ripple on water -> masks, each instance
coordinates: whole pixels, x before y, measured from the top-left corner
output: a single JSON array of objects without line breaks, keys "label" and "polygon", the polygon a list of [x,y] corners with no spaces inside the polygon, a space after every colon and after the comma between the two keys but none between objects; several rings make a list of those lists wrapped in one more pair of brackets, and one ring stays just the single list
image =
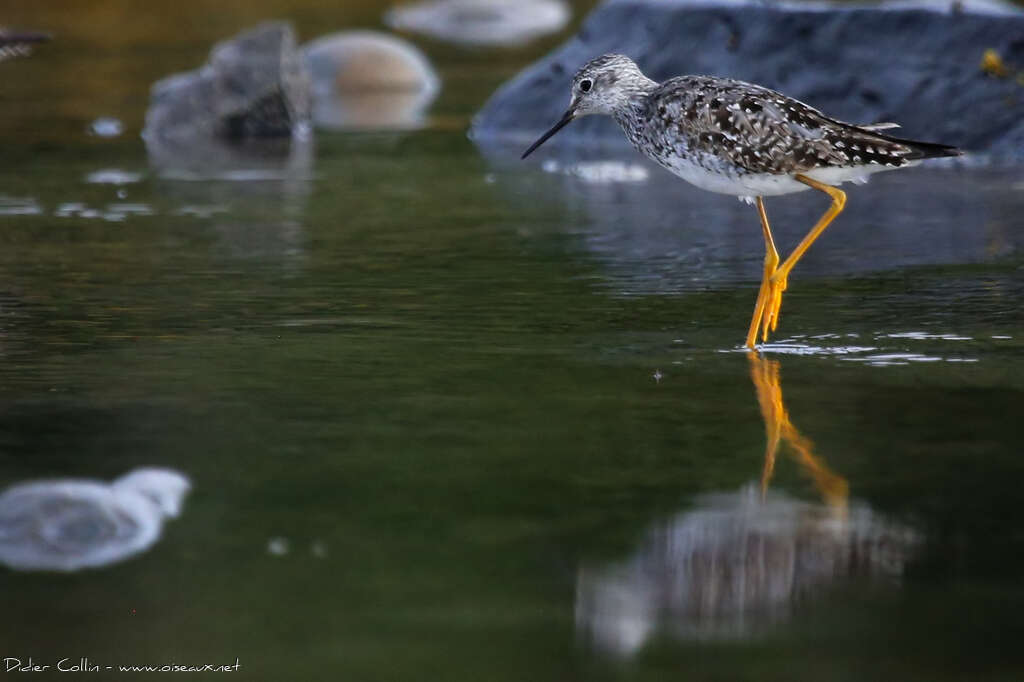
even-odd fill
[{"label": "ripple on water", "polygon": [[649,176],[648,170],[643,166],[638,164],[612,160],[584,161],[564,165],[553,159],[548,159],[542,163],[542,168],[545,172],[562,174],[577,178],[589,184],[633,183],[646,181]]},{"label": "ripple on water", "polygon": [[[920,331],[904,332],[878,332],[872,335],[871,341],[873,345],[857,345],[843,342],[832,345],[825,343],[813,343],[833,340],[842,341],[860,336],[856,334],[841,335],[828,333],[811,336],[795,335],[789,338],[758,345],[759,352],[809,356],[840,356],[843,361],[857,362],[880,367],[939,362],[958,363],[979,363],[979,358],[928,352],[927,347],[920,350],[908,346],[907,342],[920,342],[931,347],[936,342],[952,342],[975,341],[973,337],[952,333],[932,333]],[[744,346],[720,351],[725,352],[748,352]],[[991,339],[1009,339],[1009,336],[992,336]],[[896,346],[894,342],[903,342]]]},{"label": "ripple on water", "polygon": [[139,183],[143,177],[141,173],[125,171],[120,169],[112,168],[107,169],[101,169],[90,173],[85,177],[85,182],[89,184],[103,184],[120,185]]},{"label": "ripple on water", "polygon": [[104,209],[94,208],[82,202],[65,202],[58,205],[53,214],[55,218],[67,218],[101,219],[111,222],[121,222],[131,216],[149,216],[156,215],[156,211],[148,204],[121,202],[107,204]]},{"label": "ripple on water", "polygon": [[39,215],[43,213],[42,209],[34,198],[23,198],[4,196],[0,195],[0,216],[31,215]]},{"label": "ripple on water", "polygon": [[927,340],[971,341],[972,337],[958,335],[949,333],[941,334],[936,334],[920,331],[912,331],[910,332],[905,332],[882,335],[886,338],[899,339]]},{"label": "ripple on water", "polygon": [[174,215],[185,216],[191,216],[204,219],[209,218],[216,214],[229,212],[229,207],[222,205],[184,205],[174,211]]},{"label": "ripple on water", "polygon": [[[817,345],[798,342],[794,340],[785,340],[778,342],[765,343],[759,346],[760,350],[767,353],[774,353],[794,355],[806,355],[831,356],[859,354],[879,350],[873,346],[839,345],[835,346]],[[739,350],[746,352],[745,348]]]}]

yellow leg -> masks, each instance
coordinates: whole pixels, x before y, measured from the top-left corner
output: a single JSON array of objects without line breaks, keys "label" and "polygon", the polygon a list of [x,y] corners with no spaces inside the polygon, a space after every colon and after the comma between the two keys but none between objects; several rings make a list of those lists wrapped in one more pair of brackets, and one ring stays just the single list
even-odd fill
[{"label": "yellow leg", "polygon": [[760,324],[766,305],[769,289],[769,282],[777,267],[780,259],[773,240],[762,197],[758,196],[756,201],[765,242],[765,253],[763,277],[755,307],[754,313],[749,327],[745,345],[750,349],[754,348]]},{"label": "yellow leg", "polygon": [[766,493],[774,471],[776,456],[781,436],[781,426],[784,419],[785,409],[782,403],[781,389],[779,387],[779,371],[777,362],[763,360],[755,353],[748,353],[751,376],[755,389],[765,428],[766,439],[765,458],[761,479],[762,496]]},{"label": "yellow leg", "polygon": [[796,453],[796,458],[812,479],[819,493],[828,504],[835,509],[845,511],[847,504],[849,486],[847,480],[828,468],[813,452],[814,444],[801,434],[788,420],[782,430],[782,437]]},{"label": "yellow leg", "polygon": [[761,479],[762,495],[766,492],[775,468],[776,454],[782,442],[791,448],[800,464],[810,476],[819,492],[827,503],[843,516],[847,507],[848,485],[846,480],[829,469],[814,453],[814,445],[792,424],[783,401],[779,365],[777,361],[763,359],[756,353],[748,353],[751,375],[765,427],[766,438],[765,461]]},{"label": "yellow leg", "polygon": [[817,181],[797,173],[795,179],[813,188],[826,193],[832,198],[832,204],[825,213],[784,262],[775,271],[770,279],[761,321],[762,339],[766,341],[768,333],[777,327],[783,292],[786,290],[788,275],[796,263],[825,229],[844,208],[846,199],[845,193],[837,188]]}]

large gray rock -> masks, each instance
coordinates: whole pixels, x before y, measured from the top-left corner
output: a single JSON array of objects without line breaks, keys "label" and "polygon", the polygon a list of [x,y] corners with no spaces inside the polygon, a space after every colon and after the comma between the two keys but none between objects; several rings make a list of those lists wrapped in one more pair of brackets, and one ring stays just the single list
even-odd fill
[{"label": "large gray rock", "polygon": [[[479,144],[528,143],[559,119],[568,103],[570,76],[587,60],[605,52],[619,52],[634,58],[650,77],[661,80],[680,74],[704,74],[733,77],[761,84],[798,98],[836,118],[854,122],[898,121],[903,127],[899,135],[957,145],[995,160],[1024,162],[1024,87],[1014,73],[1002,78],[987,74],[980,67],[984,52],[991,48],[1008,64],[1024,70],[1024,11],[989,3],[898,3],[869,6],[756,3],[739,0],[607,0],[590,15],[576,37],[502,86],[473,121],[471,135]],[[604,142],[627,144],[613,122],[604,117],[590,117],[572,124],[551,141],[559,145]]]},{"label": "large gray rock", "polygon": [[250,138],[290,136],[309,119],[311,98],[309,73],[301,54],[297,51],[294,31],[288,23],[267,22],[218,44],[212,50],[208,64],[197,70],[168,77],[153,85],[143,136],[150,147],[198,146],[211,139],[232,140]]}]

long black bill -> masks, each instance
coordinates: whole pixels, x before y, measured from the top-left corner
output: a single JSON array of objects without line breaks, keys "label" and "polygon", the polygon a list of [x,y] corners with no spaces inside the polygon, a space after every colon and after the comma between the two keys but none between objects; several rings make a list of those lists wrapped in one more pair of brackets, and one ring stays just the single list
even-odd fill
[{"label": "long black bill", "polygon": [[549,130],[545,133],[522,154],[521,159],[524,159],[551,137],[574,119],[575,113],[573,109],[569,109],[558,122]]}]

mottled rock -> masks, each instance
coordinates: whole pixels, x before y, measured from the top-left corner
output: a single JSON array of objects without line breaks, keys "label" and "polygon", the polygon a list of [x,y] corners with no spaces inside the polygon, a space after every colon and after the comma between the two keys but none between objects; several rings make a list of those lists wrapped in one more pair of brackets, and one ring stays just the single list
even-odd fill
[{"label": "mottled rock", "polygon": [[310,78],[304,61],[296,48],[294,32],[288,23],[267,22],[216,45],[211,52],[209,62],[197,70],[168,77],[153,85],[143,136],[150,148],[168,146],[201,146],[211,139],[234,140],[246,138],[289,137],[310,118]]},{"label": "mottled rock", "polygon": [[[732,77],[765,85],[797,98],[837,118],[855,122],[896,121],[902,125],[899,135],[953,144],[1001,161],[1024,161],[1024,84],[1014,69],[1024,69],[1024,11],[992,3],[892,3],[867,6],[675,0],[607,0],[590,15],[577,36],[500,88],[474,120],[471,136],[480,143],[529,143],[561,116],[568,102],[570,77],[586,60],[608,51],[630,55],[652,79],[663,80],[682,73]],[[627,144],[613,122],[605,117],[589,117],[568,127],[553,142],[564,145],[592,142]],[[997,54],[1008,68],[1001,76],[981,67],[987,50]]]}]

